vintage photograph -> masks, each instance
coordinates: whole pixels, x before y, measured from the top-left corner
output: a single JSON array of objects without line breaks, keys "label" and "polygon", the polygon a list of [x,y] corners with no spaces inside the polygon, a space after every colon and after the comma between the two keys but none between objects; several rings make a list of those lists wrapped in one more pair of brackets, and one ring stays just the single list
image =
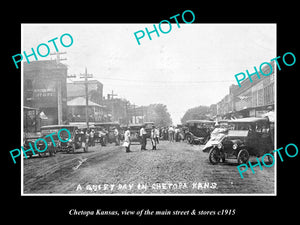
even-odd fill
[{"label": "vintage photograph", "polygon": [[[22,122],[21,127],[23,148],[21,178],[21,195],[127,195],[131,196],[140,195],[277,195],[276,156],[273,151],[276,147],[276,74],[277,70],[276,23],[189,23],[178,20],[180,27],[172,21],[161,26],[148,23],[62,24],[36,24],[22,23],[21,28],[21,52],[13,58],[22,75]],[[137,41],[137,31],[144,36]],[[278,63],[285,65],[279,58]]]}]

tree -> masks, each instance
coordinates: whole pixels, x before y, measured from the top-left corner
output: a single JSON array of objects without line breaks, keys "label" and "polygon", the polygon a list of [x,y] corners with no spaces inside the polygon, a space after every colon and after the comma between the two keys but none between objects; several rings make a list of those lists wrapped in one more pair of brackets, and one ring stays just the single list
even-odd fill
[{"label": "tree", "polygon": [[147,109],[146,120],[150,122],[150,121],[155,123],[156,126],[163,127],[169,126],[172,124],[172,120],[170,115],[167,109],[166,105],[162,104],[152,104],[147,107]]},{"label": "tree", "polygon": [[183,117],[181,118],[181,122],[182,124],[186,123],[187,120],[208,120],[210,119],[208,115],[210,112],[210,108],[207,106],[199,106],[187,110]]}]

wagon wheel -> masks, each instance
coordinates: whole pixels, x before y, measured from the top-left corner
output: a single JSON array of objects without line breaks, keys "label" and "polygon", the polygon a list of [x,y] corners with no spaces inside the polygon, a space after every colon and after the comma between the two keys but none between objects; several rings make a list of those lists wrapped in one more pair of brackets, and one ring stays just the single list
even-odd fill
[{"label": "wagon wheel", "polygon": [[220,155],[217,149],[218,148],[212,148],[209,153],[209,160],[212,164],[216,164],[219,163],[220,159]]},{"label": "wagon wheel", "polygon": [[249,152],[245,149],[241,149],[243,150],[240,150],[237,156],[237,158],[238,164],[247,163],[247,160],[248,162],[250,155],[249,157]]}]

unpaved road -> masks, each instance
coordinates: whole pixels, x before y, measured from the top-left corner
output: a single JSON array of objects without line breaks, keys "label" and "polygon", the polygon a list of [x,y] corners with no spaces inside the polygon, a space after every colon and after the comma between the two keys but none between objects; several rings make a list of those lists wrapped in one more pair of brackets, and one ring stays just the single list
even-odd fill
[{"label": "unpaved road", "polygon": [[[125,153],[124,147],[111,145],[104,147],[98,145],[89,148],[89,152],[85,153],[81,149],[73,154],[69,154],[60,152],[53,157],[43,157],[45,158],[34,157],[30,159],[24,159],[24,167],[23,186],[24,194],[242,194],[274,194],[274,167],[266,168],[264,166],[262,171],[257,167],[254,168],[256,174],[252,174],[250,168],[243,174],[245,178],[242,180],[236,167],[236,159],[228,159],[225,163],[221,163],[217,165],[211,165],[208,160],[208,154],[201,151],[201,146],[193,146],[186,143],[170,143],[167,141],[162,141],[159,145],[157,150],[140,151],[140,145],[131,145],[132,153]],[[255,163],[255,158],[250,158],[251,162]],[[148,140],[148,149],[150,148]]]}]

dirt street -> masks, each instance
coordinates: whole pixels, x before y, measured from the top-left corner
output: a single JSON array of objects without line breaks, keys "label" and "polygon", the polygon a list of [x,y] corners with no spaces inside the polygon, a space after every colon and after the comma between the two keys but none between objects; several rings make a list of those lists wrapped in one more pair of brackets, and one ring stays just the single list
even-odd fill
[{"label": "dirt street", "polygon": [[[89,152],[84,153],[82,149],[78,150],[74,154],[70,154],[59,152],[53,157],[34,157],[30,159],[24,159],[23,184],[24,194],[143,194],[260,194],[274,194],[274,167],[265,168],[261,171],[258,166],[254,168],[256,174],[252,174],[250,168],[243,174],[245,178],[241,179],[237,169],[237,164],[235,159],[229,159],[224,163],[213,165],[209,163],[208,154],[201,151],[202,146],[192,145],[183,142],[179,143],[171,143],[167,141],[161,141],[158,146],[158,150],[151,150],[149,140],[147,145],[148,151],[140,151],[140,145],[131,145],[132,153],[125,153],[124,147],[111,145],[104,147],[98,145],[89,148]],[[254,163],[256,162],[254,157],[249,160]]]}]

